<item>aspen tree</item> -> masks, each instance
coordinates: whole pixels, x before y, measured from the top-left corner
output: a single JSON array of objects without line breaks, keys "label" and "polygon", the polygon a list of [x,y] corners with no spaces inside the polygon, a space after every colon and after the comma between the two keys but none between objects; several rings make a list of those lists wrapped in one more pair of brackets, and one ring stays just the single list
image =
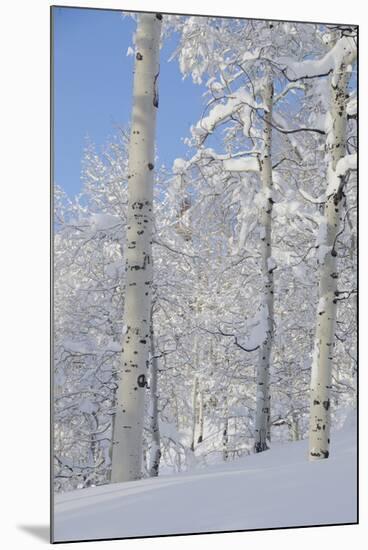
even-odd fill
[{"label": "aspen tree", "polygon": [[204,421],[204,406],[203,391],[202,388],[199,392],[199,412],[198,416],[199,432],[197,443],[199,444],[203,441]]},{"label": "aspen tree", "polygon": [[229,437],[229,419],[228,400],[226,395],[225,394],[224,403],[225,401],[224,414],[223,422],[222,443],[222,451],[223,461],[227,461],[229,457],[228,449]]},{"label": "aspen tree", "polygon": [[337,301],[338,290],[337,285],[338,276],[336,243],[342,218],[343,187],[346,180],[346,172],[338,162],[342,160],[348,168],[349,163],[345,162],[346,144],[347,109],[347,90],[350,73],[347,69],[353,62],[356,54],[356,50],[353,39],[342,38],[345,53],[332,72],[330,84],[331,100],[331,109],[327,116],[327,151],[328,157],[326,198],[323,219],[320,225],[318,246],[319,262],[319,299],[317,313],[311,380],[310,408],[309,445],[309,460],[325,459],[329,457],[330,447],[331,401],[332,367]]},{"label": "aspen tree", "polygon": [[139,479],[141,475],[143,426],[147,373],[149,363],[152,268],[153,183],[155,130],[158,99],[159,53],[162,15],[158,14],[139,14],[136,36],[136,49],[133,91],[133,103],[129,155],[127,233],[125,246],[126,276],[124,319],[124,333],[122,355],[122,366],[119,376],[113,438],[112,467],[111,481],[118,482]]},{"label": "aspen tree", "polygon": [[155,354],[153,320],[153,316],[151,312],[151,355],[150,378],[151,409],[150,418],[150,425],[152,440],[150,452],[150,459],[149,472],[151,477],[158,476],[161,455],[160,442],[160,436],[158,412],[158,360]]},{"label": "aspen tree", "polygon": [[197,410],[198,388],[198,376],[196,375],[195,374],[194,378],[192,394],[192,407],[193,411],[192,424],[192,428],[191,443],[190,448],[194,453],[195,445],[196,428],[197,420],[197,415],[196,410]]},{"label": "aspen tree", "polygon": [[260,348],[257,369],[256,411],[255,426],[255,437],[254,448],[255,452],[261,452],[267,449],[267,439],[269,441],[270,403],[269,375],[273,333],[273,312],[274,308],[273,289],[273,271],[274,267],[271,262],[271,234],[272,206],[273,202],[272,195],[273,184],[272,179],[272,159],[271,155],[272,143],[272,127],[273,85],[272,80],[268,77],[264,87],[263,95],[266,108],[263,133],[264,145],[262,155],[260,159],[260,173],[264,202],[261,214],[261,225],[262,229],[261,242],[263,293],[261,308],[261,312],[266,325],[266,337]]}]

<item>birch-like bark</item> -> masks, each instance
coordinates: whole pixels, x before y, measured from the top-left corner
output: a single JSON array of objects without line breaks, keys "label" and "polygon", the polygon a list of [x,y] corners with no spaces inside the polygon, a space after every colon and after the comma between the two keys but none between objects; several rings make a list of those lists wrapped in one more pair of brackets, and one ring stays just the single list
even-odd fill
[{"label": "birch-like bark", "polygon": [[158,363],[157,358],[155,355],[154,336],[153,323],[153,317],[151,313],[151,357],[150,380],[151,409],[150,422],[150,430],[152,439],[150,453],[150,458],[149,473],[152,478],[158,476],[161,456],[159,423],[158,412]]},{"label": "birch-like bark", "polygon": [[[194,452],[196,441],[196,427],[198,420],[197,412],[197,408],[199,388],[198,376],[199,375],[195,374],[194,378],[192,394],[192,408],[193,412],[192,425],[191,444],[190,449]],[[194,373],[198,373],[199,367],[199,359],[198,340],[198,336],[196,333],[194,336]],[[198,319],[199,308],[198,297],[195,303],[195,318]]]},{"label": "birch-like bark", "polygon": [[226,461],[228,460],[228,450],[229,432],[228,434],[229,426],[229,420],[228,415],[229,417],[228,408],[228,401],[226,395],[225,397],[225,401],[224,420],[224,424],[222,438],[223,460]]},{"label": "birch-like bark", "polygon": [[126,265],[126,281],[124,319],[124,333],[122,355],[122,368],[119,374],[116,411],[114,424],[111,481],[116,482],[133,480],[141,478],[143,424],[147,369],[149,364],[151,291],[152,279],[152,240],[154,145],[158,98],[159,52],[162,15],[158,14],[139,14],[136,36],[136,52],[133,94],[133,102],[129,156],[127,231],[125,251]]},{"label": "birch-like bark", "polygon": [[196,430],[197,418],[196,411],[197,407],[198,387],[198,379],[197,375],[195,375],[193,384],[192,397],[192,408],[193,412],[192,423],[192,432],[190,449],[194,452],[195,446],[195,440]]},{"label": "birch-like bark", "polygon": [[264,201],[264,205],[261,212],[261,227],[263,232],[261,236],[262,275],[264,287],[261,309],[267,325],[266,337],[260,348],[257,370],[256,409],[254,452],[262,452],[268,448],[267,442],[270,438],[270,399],[269,376],[273,334],[273,312],[274,306],[273,291],[273,272],[274,266],[270,264],[271,254],[271,241],[272,191],[273,186],[272,175],[272,159],[271,155],[272,143],[272,126],[273,86],[272,80],[270,78],[265,85],[263,97],[266,108],[263,133],[264,146],[262,155],[260,159],[260,171]]},{"label": "birch-like bark", "polygon": [[198,416],[199,432],[197,443],[201,443],[203,441],[204,421],[204,410],[203,393],[202,388],[199,392],[199,412]]},{"label": "birch-like bark", "polygon": [[346,145],[346,131],[347,119],[346,104],[349,75],[347,71],[347,65],[353,62],[354,53],[349,51],[340,66],[336,67],[332,74],[330,87],[331,93],[331,111],[329,115],[330,123],[327,137],[328,159],[326,200],[324,208],[324,218],[320,227],[319,248],[319,300],[317,314],[311,379],[309,440],[309,460],[328,459],[330,450],[330,433],[332,366],[337,300],[337,283],[338,277],[336,257],[336,241],[342,216],[341,212],[343,195],[342,190],[345,175],[341,178],[340,185],[336,187],[336,169],[338,161],[345,155]]},{"label": "birch-like bark", "polygon": [[291,440],[294,441],[298,441],[300,438],[299,427],[299,423],[298,416],[296,412],[293,412],[291,416],[290,430],[291,434]]}]

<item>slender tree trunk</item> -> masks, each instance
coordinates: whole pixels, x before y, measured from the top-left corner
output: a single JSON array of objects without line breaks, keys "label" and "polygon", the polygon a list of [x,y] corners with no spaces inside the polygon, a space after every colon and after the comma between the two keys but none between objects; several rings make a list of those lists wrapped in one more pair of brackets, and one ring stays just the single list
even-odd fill
[{"label": "slender tree trunk", "polygon": [[229,436],[228,432],[229,428],[228,407],[228,404],[227,397],[225,397],[225,403],[224,420],[223,435],[222,440],[223,456],[223,460],[226,461],[228,460],[228,446]]},{"label": "slender tree trunk", "polygon": [[[110,467],[109,469],[107,478],[108,482],[112,482],[112,466],[113,448],[113,444],[110,445],[109,451]],[[112,414],[111,426],[112,442],[114,436],[115,430],[114,425],[115,427],[115,418],[116,414]],[[116,391],[114,391],[114,396],[112,402],[114,410],[116,407]]]},{"label": "slender tree trunk", "polygon": [[[198,380],[199,361],[198,338],[197,334],[194,334],[194,377],[192,395],[192,406],[193,414],[192,425],[192,429],[191,444],[190,449],[194,452],[196,440],[196,427],[198,420],[197,414],[198,394],[199,393]],[[197,297],[195,307],[195,318],[198,319],[199,306],[198,305],[198,299]]]},{"label": "slender tree trunk", "polygon": [[179,415],[179,411],[177,395],[173,392],[172,391],[171,398],[173,406],[173,411],[174,417],[176,421],[176,428],[179,432],[181,428],[181,420]]},{"label": "slender tree trunk", "polygon": [[[341,219],[342,200],[343,196],[342,190],[343,180],[340,187],[328,195],[328,186],[324,212],[324,218],[320,226],[319,241],[319,300],[318,304],[311,378],[309,442],[309,460],[328,459],[330,443],[330,430],[332,366],[337,300],[337,281],[338,277],[336,257],[336,241]],[[331,111],[329,115],[331,122],[327,138],[329,161],[327,172],[328,184],[332,184],[336,177],[335,172],[338,161],[345,155],[346,145],[346,126],[347,120],[346,103],[348,79],[345,61],[341,66],[336,68],[331,78]]]},{"label": "slender tree trunk", "polygon": [[264,100],[267,110],[264,117],[264,128],[263,133],[264,145],[263,152],[260,162],[260,170],[264,200],[264,204],[261,214],[261,226],[263,232],[261,236],[262,273],[264,292],[261,308],[261,314],[265,318],[267,327],[266,337],[260,348],[257,372],[256,414],[255,425],[255,439],[254,448],[255,452],[262,452],[268,448],[267,441],[270,437],[270,398],[269,379],[270,363],[273,335],[273,311],[274,307],[273,292],[273,272],[274,266],[270,264],[271,254],[271,240],[272,192],[273,185],[272,178],[272,159],[271,155],[272,141],[272,127],[273,85],[270,79],[265,86],[264,93]]},{"label": "slender tree trunk", "polygon": [[151,364],[150,383],[151,405],[151,410],[150,425],[152,440],[150,454],[150,458],[149,473],[151,477],[158,476],[161,455],[160,442],[159,420],[158,415],[158,363],[157,358],[155,355],[154,336],[153,323],[153,316],[151,313]]},{"label": "slender tree trunk", "polygon": [[199,428],[199,434],[197,442],[198,444],[202,442],[203,440],[204,420],[204,410],[203,393],[202,388],[199,392],[199,414],[198,418]]},{"label": "slender tree trunk", "polygon": [[91,434],[90,438],[89,461],[91,465],[92,463],[91,471],[84,476],[85,487],[89,487],[92,485],[96,470],[95,471],[96,462],[97,464],[97,459],[98,443],[96,439],[96,435],[95,435],[98,430],[99,423],[98,418],[96,413],[92,413],[90,421],[90,434]]},{"label": "slender tree trunk", "polygon": [[192,424],[192,431],[191,444],[190,448],[193,452],[195,448],[195,438],[196,432],[197,416],[196,411],[197,407],[198,387],[198,379],[197,375],[195,375],[193,384],[192,397],[192,407],[193,411]]},{"label": "slender tree trunk", "polygon": [[122,369],[119,375],[117,395],[117,405],[114,425],[111,481],[116,482],[133,480],[141,478],[144,405],[147,369],[149,362],[151,293],[152,277],[152,241],[154,142],[158,100],[157,83],[159,71],[159,55],[161,24],[162,15],[140,14],[136,36],[136,53],[133,96],[133,104],[129,156],[127,231],[125,252],[126,262],[126,281],[124,319],[124,334],[122,356]]},{"label": "slender tree trunk", "polygon": [[[291,441],[297,441],[300,439],[299,426],[299,416],[298,412],[294,408],[294,393],[293,378],[295,377],[295,373],[293,368],[294,364],[287,362],[286,370],[287,376],[286,378],[288,390],[286,393],[288,400],[288,406],[291,411],[290,418],[288,424],[290,432],[290,437]],[[282,345],[282,350],[281,357],[285,359],[285,347],[286,346]],[[281,323],[284,317],[281,314]]]},{"label": "slender tree trunk", "polygon": [[291,437],[292,441],[297,441],[300,439],[299,428],[299,422],[297,413],[293,412],[291,416],[291,425],[290,423]]}]

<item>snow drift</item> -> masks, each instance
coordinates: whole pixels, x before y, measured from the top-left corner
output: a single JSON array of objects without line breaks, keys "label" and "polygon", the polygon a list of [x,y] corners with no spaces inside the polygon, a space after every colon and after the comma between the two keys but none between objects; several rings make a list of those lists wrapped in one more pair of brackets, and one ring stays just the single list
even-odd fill
[{"label": "snow drift", "polygon": [[299,526],[353,523],[357,522],[357,493],[356,424],[355,415],[349,417],[342,430],[332,434],[331,455],[328,460],[313,462],[307,461],[307,441],[275,445],[272,450],[242,458],[230,463],[212,466],[194,472],[102,486],[69,492],[55,496],[54,541],[84,540],[171,534],[241,530],[291,526]]}]

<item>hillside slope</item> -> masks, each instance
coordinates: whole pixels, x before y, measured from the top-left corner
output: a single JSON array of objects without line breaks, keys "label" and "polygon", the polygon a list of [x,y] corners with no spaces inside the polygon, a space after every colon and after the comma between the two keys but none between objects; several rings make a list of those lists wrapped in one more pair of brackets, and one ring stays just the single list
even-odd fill
[{"label": "hillside slope", "polygon": [[303,441],[276,446],[272,450],[256,455],[252,455],[227,464],[212,466],[196,472],[78,490],[57,496],[55,500],[55,541],[125,537],[184,533],[222,531],[290,526],[331,524],[356,522],[357,513],[356,428],[355,419],[350,418],[342,430],[332,435],[331,457],[327,460],[311,463],[307,460],[307,442]]}]

